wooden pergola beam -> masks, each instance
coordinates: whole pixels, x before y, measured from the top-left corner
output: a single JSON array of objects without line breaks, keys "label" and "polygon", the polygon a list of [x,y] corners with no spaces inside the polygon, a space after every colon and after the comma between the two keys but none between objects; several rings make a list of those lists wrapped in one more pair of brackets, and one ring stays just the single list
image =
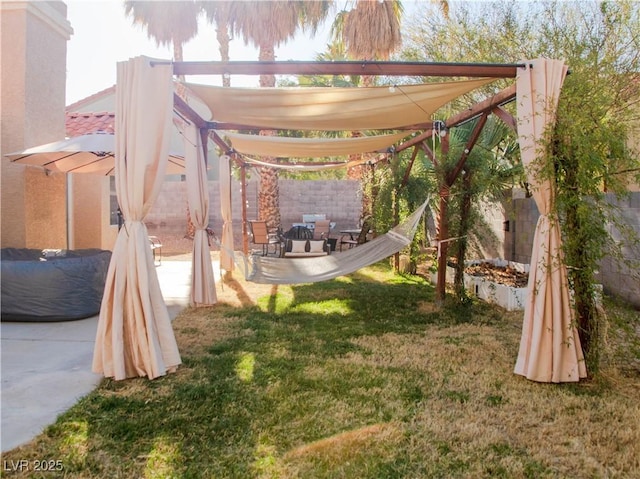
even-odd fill
[{"label": "wooden pergola beam", "polygon": [[187,102],[178,95],[174,93],[173,97],[174,99],[174,110],[185,117],[187,120],[191,121],[200,129],[207,129],[207,122],[203,119],[200,116],[197,112],[195,112]]},{"label": "wooden pergola beam", "polygon": [[[344,75],[399,76],[446,77],[479,77],[502,78],[515,78],[518,68],[524,68],[526,64],[454,63],[432,62],[394,62],[372,61],[337,61],[333,62],[311,61],[232,61],[228,62],[211,61],[207,62],[172,62],[174,75],[263,75],[267,74],[280,75]],[[168,62],[155,62],[155,64],[165,64]]]},{"label": "wooden pergola beam", "polygon": [[402,143],[396,148],[396,152],[399,152],[417,145],[421,143],[428,138],[432,137],[433,133],[433,127],[430,123],[426,129],[421,133]]},{"label": "wooden pergola beam", "polygon": [[477,117],[485,113],[503,105],[515,99],[516,97],[516,85],[513,84],[495,95],[451,117],[444,122],[447,128],[453,127],[459,125]]},{"label": "wooden pergola beam", "polygon": [[475,145],[489,116],[489,112],[485,112],[475,126],[455,167],[446,178],[446,182],[449,187],[452,186],[465,166],[466,161],[469,156],[471,151]]}]

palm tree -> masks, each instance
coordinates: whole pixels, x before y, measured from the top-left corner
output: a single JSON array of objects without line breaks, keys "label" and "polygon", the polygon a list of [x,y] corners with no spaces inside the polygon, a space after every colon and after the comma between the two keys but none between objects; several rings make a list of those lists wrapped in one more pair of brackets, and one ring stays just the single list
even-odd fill
[{"label": "palm tree", "polygon": [[[401,0],[391,0],[373,1],[367,0],[355,0],[355,7],[350,10],[344,10],[338,14],[332,26],[331,33],[334,44],[342,44],[347,57],[353,60],[388,60],[393,52],[401,46],[401,31],[400,27],[403,10]],[[363,215],[371,214],[373,208],[374,198],[363,195]],[[366,181],[363,175],[363,166],[352,168],[347,172],[349,177]],[[363,75],[360,83],[365,87],[373,85],[375,76]],[[375,188],[368,188],[363,184],[363,191],[375,191]],[[359,132],[353,132],[353,136],[357,136]]]},{"label": "palm tree", "polygon": [[142,25],[147,31],[148,37],[155,40],[158,46],[171,46],[173,50],[174,61],[183,61],[183,45],[196,36],[198,32],[197,18],[201,7],[193,0],[167,1],[160,2],[156,1],[126,0],[124,6],[126,15],[133,17],[133,23]]},{"label": "palm tree", "polygon": [[357,0],[354,8],[343,15],[341,31],[336,30],[340,35],[345,45],[348,56],[355,60],[388,60],[393,52],[401,46],[401,33],[400,26],[403,9],[401,1],[395,0],[372,1],[368,0]]},{"label": "palm tree", "polygon": [[[230,25],[233,32],[243,38],[245,44],[252,44],[259,49],[259,61],[275,61],[275,48],[293,38],[299,29],[307,31],[313,36],[321,24],[326,18],[333,3],[332,1],[290,1],[278,0],[276,1],[252,1],[232,2],[234,5],[230,13]],[[260,75],[260,87],[275,87],[275,75]]]},{"label": "palm tree", "polygon": [[[231,2],[234,6],[230,9],[228,19],[231,30],[237,35],[243,38],[245,44],[251,43],[259,49],[259,61],[275,61],[275,48],[292,38],[300,28],[314,35],[322,22],[326,18],[333,3],[329,0],[317,1],[279,1],[253,1]],[[270,229],[280,226],[278,175],[277,170],[270,168],[261,168],[260,173],[260,191],[258,201],[258,209],[260,219],[266,220]],[[275,87],[275,75],[260,75],[260,87]],[[274,131],[260,131],[261,135],[273,135]]]},{"label": "palm tree", "polygon": [[[215,24],[216,28],[216,36],[219,47],[221,61],[230,61],[229,52],[230,37],[229,28],[230,18],[232,14],[234,6],[237,2],[224,0],[222,1],[205,1],[201,3],[202,9],[209,23]],[[230,86],[230,77],[226,75],[222,75],[222,84],[225,88]]]},{"label": "palm tree", "polygon": [[[480,229],[478,220],[482,215],[473,209],[472,205],[477,198],[485,198],[500,201],[505,190],[511,189],[523,174],[523,168],[517,155],[517,142],[508,126],[494,116],[490,116],[466,161],[463,169],[462,180],[452,185],[450,217],[449,221],[452,226],[449,232],[452,237],[460,238],[450,246],[456,258],[454,285],[456,297],[463,302],[466,298],[466,291],[464,287],[464,272],[466,255],[469,246],[474,243],[473,239],[487,232]],[[457,159],[461,154],[473,132],[477,119],[451,130],[450,145],[450,160]],[[456,160],[441,166],[448,173],[454,167]]]}]

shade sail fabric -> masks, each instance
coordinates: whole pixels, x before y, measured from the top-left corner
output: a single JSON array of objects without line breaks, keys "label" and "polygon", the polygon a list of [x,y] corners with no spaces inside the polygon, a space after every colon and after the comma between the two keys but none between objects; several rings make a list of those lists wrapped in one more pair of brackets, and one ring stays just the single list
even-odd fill
[{"label": "shade sail fabric", "polygon": [[219,133],[226,137],[235,151],[243,154],[270,157],[283,157],[287,158],[296,157],[302,158],[309,157],[325,157],[346,156],[356,154],[372,152],[386,152],[397,142],[412,133],[407,131],[396,134],[369,136],[350,138],[297,138],[243,134],[226,132]]},{"label": "shade sail fabric", "polygon": [[[12,162],[29,165],[38,166],[57,172],[91,174],[106,176],[115,175],[115,135],[110,133],[91,133],[34,147],[18,152],[5,155]],[[166,174],[185,174],[184,156],[180,153],[170,152],[166,170]]]},{"label": "shade sail fabric", "polygon": [[265,167],[284,170],[303,172],[317,171],[349,168],[363,164],[371,160],[371,157],[364,157],[353,160],[338,162],[311,162],[297,163],[293,162],[281,163],[276,163],[248,157],[243,157],[242,161],[250,166],[261,167]]},{"label": "shade sail fabric", "polygon": [[574,322],[574,312],[571,302],[567,272],[563,259],[561,233],[558,221],[550,217],[554,200],[552,186],[549,181],[540,179],[538,172],[539,160],[544,154],[544,136],[555,120],[555,114],[561,87],[568,69],[562,61],[539,59],[532,62],[528,61],[525,69],[519,70],[516,83],[517,92],[518,134],[523,163],[534,198],[540,212],[533,243],[528,287],[529,293],[525,304],[522,334],[515,373],[538,382],[575,382],[586,376],[586,368],[580,341]]},{"label": "shade sail fabric", "polygon": [[255,283],[272,284],[295,284],[325,281],[348,274],[375,263],[400,251],[410,244],[429,200],[427,200],[401,223],[383,235],[379,236],[368,242],[344,252],[338,252],[325,256],[302,258],[277,258],[265,256],[254,256],[250,271],[245,272],[247,280]]},{"label": "shade sail fabric", "polygon": [[186,170],[187,197],[191,219],[195,227],[192,255],[191,286],[190,299],[191,305],[196,307],[214,305],[217,301],[207,228],[209,220],[209,199],[207,173],[203,155],[202,140],[199,129],[193,124],[183,126],[184,135]]},{"label": "shade sail fabric", "polygon": [[187,83],[188,88],[193,94],[189,104],[199,99],[208,106],[212,113],[212,120],[264,128],[302,130],[348,131],[400,128],[429,121],[434,113],[445,104],[462,95],[496,79],[479,79],[390,87],[336,88],[331,87],[251,88],[223,87]]},{"label": "shade sail fabric", "polygon": [[157,197],[166,170],[173,106],[172,69],[170,65],[151,66],[148,58],[139,57],[117,64],[116,113],[116,146],[115,150],[116,166],[115,182],[118,200],[125,222],[117,237],[107,275],[96,337],[92,371],[117,380],[145,375],[152,380],[177,368],[181,360],[168,312],[162,296],[149,243],[148,232],[143,220]]},{"label": "shade sail fabric", "polygon": [[220,268],[228,272],[232,272],[234,268],[234,261],[231,252],[234,252],[234,241],[232,225],[231,179],[230,157],[224,154],[219,160],[219,179],[220,189],[221,215],[223,220],[222,233],[222,246],[220,250]]}]

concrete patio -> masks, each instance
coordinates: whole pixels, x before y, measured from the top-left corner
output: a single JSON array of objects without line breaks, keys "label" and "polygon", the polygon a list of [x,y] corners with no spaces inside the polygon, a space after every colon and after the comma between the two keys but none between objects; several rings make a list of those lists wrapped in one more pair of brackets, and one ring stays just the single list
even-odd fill
[{"label": "concrete patio", "polygon": [[[94,316],[83,320],[60,322],[2,322],[1,331],[1,451],[5,452],[28,442],[38,435],[60,415],[97,386],[102,378],[91,371],[93,353],[98,317]],[[190,261],[164,261],[156,268],[164,298],[172,320],[188,304],[191,270]],[[215,281],[219,281],[219,267],[214,263]]]}]

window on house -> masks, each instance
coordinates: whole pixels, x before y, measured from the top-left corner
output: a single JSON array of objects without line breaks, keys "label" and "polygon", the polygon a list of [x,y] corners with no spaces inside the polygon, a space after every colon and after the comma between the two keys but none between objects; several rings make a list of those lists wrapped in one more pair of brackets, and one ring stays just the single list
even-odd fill
[{"label": "window on house", "polygon": [[115,226],[119,226],[120,217],[118,213],[118,209],[119,207],[117,199],[115,181],[115,177],[111,175],[109,179],[110,191],[109,195],[110,199],[110,225]]}]

